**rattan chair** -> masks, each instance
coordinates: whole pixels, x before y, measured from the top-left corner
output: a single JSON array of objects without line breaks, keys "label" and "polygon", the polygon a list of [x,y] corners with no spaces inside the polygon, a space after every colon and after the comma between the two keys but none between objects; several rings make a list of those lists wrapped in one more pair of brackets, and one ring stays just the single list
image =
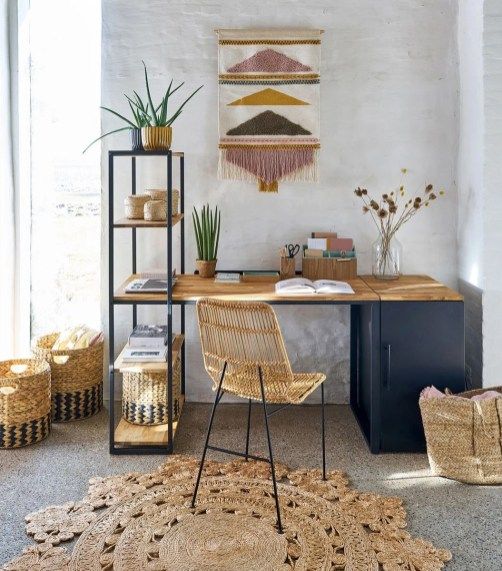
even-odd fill
[{"label": "rattan chair", "polygon": [[[278,529],[282,532],[282,528],[272,448],[268,423],[269,416],[292,404],[301,404],[317,387],[321,386],[322,438],[322,467],[324,480],[326,471],[324,413],[324,391],[323,382],[327,376],[321,373],[293,373],[276,316],[271,306],[262,302],[230,301],[204,298],[197,301],[197,314],[205,368],[212,380],[216,393],[192,501],[194,508],[207,450],[214,450],[248,458],[266,461],[270,464],[276,505]],[[248,400],[247,430],[245,452],[234,451],[210,445],[209,440],[216,409],[224,393],[229,393]],[[269,458],[258,457],[249,453],[251,406],[252,399],[262,403],[268,446]],[[283,405],[269,412],[267,408],[268,404]]]}]

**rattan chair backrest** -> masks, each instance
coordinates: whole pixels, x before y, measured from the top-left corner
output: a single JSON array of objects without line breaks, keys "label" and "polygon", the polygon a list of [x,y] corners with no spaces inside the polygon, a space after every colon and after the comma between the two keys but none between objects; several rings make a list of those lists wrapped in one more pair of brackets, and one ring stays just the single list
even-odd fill
[{"label": "rattan chair backrest", "polygon": [[197,303],[197,314],[205,368],[216,386],[226,361],[227,367],[223,388],[236,394],[248,395],[250,383],[255,393],[258,380],[258,368],[261,368],[265,385],[270,388],[273,382],[275,391],[286,392],[288,383],[294,379],[281,332],[276,316],[271,306],[263,302],[231,301],[207,298],[202,298]]}]

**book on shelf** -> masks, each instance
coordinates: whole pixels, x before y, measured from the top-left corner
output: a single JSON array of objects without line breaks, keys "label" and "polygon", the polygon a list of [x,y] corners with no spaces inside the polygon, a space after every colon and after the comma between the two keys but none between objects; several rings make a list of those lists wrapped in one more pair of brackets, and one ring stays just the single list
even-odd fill
[{"label": "book on shelf", "polygon": [[[125,286],[125,293],[167,293],[167,274],[150,274],[142,273],[139,277],[132,280]],[[172,285],[174,286],[176,282],[176,272],[173,270],[172,281]]]},{"label": "book on shelf", "polygon": [[240,282],[240,274],[236,272],[217,272],[215,277],[215,281],[217,282],[224,283],[236,283]]},{"label": "book on shelf", "polygon": [[124,363],[133,362],[143,363],[150,362],[165,362],[167,355],[167,348],[165,345],[161,347],[126,347],[122,354],[122,360]]},{"label": "book on shelf", "polygon": [[129,336],[128,342],[128,346],[132,348],[161,348],[167,344],[167,325],[156,325],[140,324],[135,327]]},{"label": "book on shelf", "polygon": [[274,270],[247,270],[242,272],[243,277],[244,276],[253,277],[272,277],[279,276],[279,272]]},{"label": "book on shelf", "polygon": [[275,289],[277,294],[284,295],[309,294],[353,294],[355,293],[351,286],[346,282],[324,279],[313,281],[306,278],[293,278],[280,281],[275,284]]}]

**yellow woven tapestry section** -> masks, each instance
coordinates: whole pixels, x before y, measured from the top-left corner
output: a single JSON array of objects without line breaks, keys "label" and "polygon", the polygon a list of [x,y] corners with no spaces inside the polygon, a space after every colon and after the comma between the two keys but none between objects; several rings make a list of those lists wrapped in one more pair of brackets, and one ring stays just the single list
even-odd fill
[{"label": "yellow woven tapestry section", "polygon": [[320,143],[304,144],[306,143],[297,144],[293,143],[287,144],[282,144],[278,142],[277,144],[260,144],[258,143],[254,144],[252,143],[248,144],[234,143],[220,143],[219,146],[220,149],[227,149],[231,148],[233,149],[237,148],[248,149],[277,150],[278,149],[299,149],[303,148],[320,149],[321,146]]},{"label": "yellow woven tapestry section", "polygon": [[319,74],[312,73],[312,74],[307,73],[297,74],[256,74],[219,74],[219,80],[247,80],[251,81],[258,80],[290,80],[297,79],[297,80],[304,79],[318,79],[320,78]]},{"label": "yellow woven tapestry section", "polygon": [[271,88],[268,88],[263,90],[238,99],[228,104],[230,106],[261,105],[308,105],[310,103]]},{"label": "yellow woven tapestry section", "polygon": [[220,45],[317,45],[321,43],[320,39],[275,39],[241,39],[243,40],[235,39],[220,39],[219,42]]}]

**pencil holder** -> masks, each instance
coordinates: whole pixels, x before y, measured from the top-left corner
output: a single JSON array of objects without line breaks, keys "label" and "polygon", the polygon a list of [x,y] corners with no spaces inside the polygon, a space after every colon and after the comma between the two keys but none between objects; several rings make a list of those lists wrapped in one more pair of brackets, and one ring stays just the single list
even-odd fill
[{"label": "pencil holder", "polygon": [[295,277],[295,258],[291,257],[281,256],[280,261],[280,275],[281,279],[287,279]]}]

